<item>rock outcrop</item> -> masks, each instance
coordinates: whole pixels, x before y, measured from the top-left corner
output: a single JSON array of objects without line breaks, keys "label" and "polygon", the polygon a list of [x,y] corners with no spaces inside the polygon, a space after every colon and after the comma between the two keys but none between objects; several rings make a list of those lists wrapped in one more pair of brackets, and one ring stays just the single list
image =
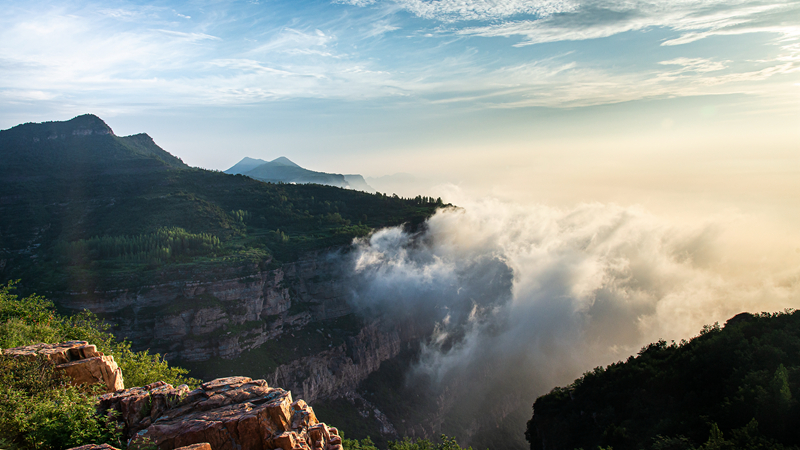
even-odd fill
[{"label": "rock outcrop", "polygon": [[312,409],[303,400],[293,401],[290,392],[279,388],[270,388],[264,380],[255,380],[245,377],[228,377],[214,380],[203,384],[200,388],[190,391],[185,385],[174,387],[163,382],[107,394],[100,396],[98,410],[104,414],[115,414],[129,441],[128,448],[135,448],[154,445],[163,450],[171,450],[195,444],[208,443],[213,450],[249,450],[272,449],[297,450],[341,450],[341,440],[336,429],[319,422]]},{"label": "rock outcrop", "polygon": [[401,350],[404,341],[398,328],[375,322],[365,326],[357,335],[349,337],[345,343],[314,355],[303,357],[278,367],[267,379],[273,384],[283,386],[295,392],[298,397],[312,403],[319,399],[340,397],[345,393],[353,390],[372,373],[377,370],[382,362],[396,356]]},{"label": "rock outcrop", "polygon": [[[311,322],[337,318],[353,313],[347,302],[347,292],[336,280],[335,274],[339,269],[335,261],[323,256],[311,255],[304,259],[273,270],[263,270],[256,266],[222,268],[191,274],[191,279],[203,281],[169,281],[141,286],[134,289],[98,290],[91,292],[69,292],[56,299],[59,306],[76,311],[87,309],[99,315],[114,326],[113,331],[116,336],[130,340],[135,350],[148,349],[182,361],[199,361],[216,358],[230,359],[280,336],[287,330],[300,328]],[[164,274],[164,278],[183,277],[187,274]]]},{"label": "rock outcrop", "polygon": [[55,365],[55,369],[64,373],[74,385],[99,384],[105,385],[108,392],[113,392],[124,388],[122,372],[114,360],[113,356],[107,356],[97,350],[96,346],[84,341],[69,341],[58,344],[38,344],[2,350],[2,354],[20,357],[31,357],[42,356]]}]

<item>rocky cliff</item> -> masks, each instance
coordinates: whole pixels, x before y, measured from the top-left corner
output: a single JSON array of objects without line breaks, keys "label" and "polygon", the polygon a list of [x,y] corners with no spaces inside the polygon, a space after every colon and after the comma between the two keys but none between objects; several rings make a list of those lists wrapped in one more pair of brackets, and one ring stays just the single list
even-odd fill
[{"label": "rocky cliff", "polygon": [[[215,272],[190,274],[191,281],[172,281],[147,285],[138,288],[88,292],[71,292],[58,299],[59,306],[74,310],[89,309],[111,323],[116,336],[131,340],[134,349],[150,349],[191,368],[203,367],[203,361],[217,362],[217,366],[242,367],[255,376],[264,377],[271,383],[291,389],[298,397],[310,402],[320,399],[340,397],[353,390],[385,361],[396,356],[402,348],[423,334],[416,323],[366,322],[354,317],[347,300],[347,285],[340,275],[339,259],[324,255],[311,255],[301,260],[272,270],[259,270],[255,267],[222,269]],[[251,361],[261,357],[243,352],[268,348],[276,349],[270,355],[278,364],[261,370]],[[348,321],[347,326],[333,337],[325,326],[338,319]],[[232,372],[202,370],[193,375],[207,378],[226,375]]]},{"label": "rocky cliff", "polygon": [[341,440],[336,429],[319,422],[312,408],[302,400],[293,401],[291,392],[268,386],[265,380],[256,380],[246,377],[229,377],[210,381],[191,391],[184,385],[176,387],[163,382],[102,395],[99,400],[98,412],[118,419],[119,426],[128,442],[128,448],[141,449],[155,446],[161,450],[170,450],[207,442],[213,450],[273,449],[296,450],[341,450]]},{"label": "rocky cliff", "polygon": [[6,349],[0,349],[0,354],[23,358],[30,358],[43,357],[48,361],[53,364],[56,371],[62,372],[70,379],[74,385],[93,384],[100,384],[105,385],[108,392],[124,389],[124,384],[122,372],[111,355],[105,355],[97,350],[96,346],[84,341],[69,341],[58,344],[49,344],[43,343]]},{"label": "rocky cliff", "polygon": [[222,269],[214,272],[183,274],[180,280],[140,286],[136,288],[88,292],[69,292],[56,299],[61,307],[74,310],[89,309],[111,323],[117,336],[131,340],[135,349],[149,349],[183,361],[199,361],[217,357],[229,359],[279,336],[289,329],[299,329],[311,322],[337,318],[351,313],[342,286],[333,281],[336,268],[331,259],[314,256],[273,270],[259,270],[255,267],[242,267]]}]

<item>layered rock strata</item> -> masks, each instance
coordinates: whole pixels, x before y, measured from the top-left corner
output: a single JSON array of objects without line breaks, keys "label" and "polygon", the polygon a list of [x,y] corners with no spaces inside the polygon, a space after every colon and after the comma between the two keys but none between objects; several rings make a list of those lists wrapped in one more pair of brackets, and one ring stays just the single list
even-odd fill
[{"label": "layered rock strata", "polygon": [[319,422],[312,409],[303,400],[293,401],[290,392],[279,388],[270,388],[266,382],[245,377],[230,377],[210,381],[191,391],[185,385],[174,387],[163,382],[103,395],[99,398],[98,412],[115,415],[129,440],[128,448],[136,448],[154,445],[163,450],[171,450],[195,444],[208,443],[213,450],[250,450],[271,449],[298,450],[341,450],[341,440],[336,429]]},{"label": "layered rock strata", "polygon": [[189,274],[172,274],[184,279],[144,285],[131,289],[100,290],[60,294],[56,300],[61,307],[78,311],[87,309],[99,315],[114,326],[114,335],[131,340],[134,349],[147,349],[184,361],[199,361],[215,358],[229,359],[278,337],[288,329],[299,329],[311,322],[337,318],[352,313],[346,299],[346,291],[335,275],[339,269],[335,259],[311,254],[308,258],[270,270],[261,270],[256,266],[224,268]]},{"label": "layered rock strata", "polygon": [[304,357],[280,366],[267,378],[271,384],[283,386],[295,392],[298,397],[312,403],[317,400],[338,397],[357,388],[360,383],[380,367],[381,363],[395,356],[400,352],[404,340],[398,327],[393,327],[376,322],[367,325],[357,334],[348,338],[345,343],[314,355]]},{"label": "layered rock strata", "polygon": [[2,350],[2,354],[30,358],[42,356],[55,365],[55,369],[64,373],[74,385],[97,384],[105,385],[107,392],[113,392],[125,388],[121,369],[117,365],[112,355],[107,356],[97,350],[96,346],[84,341],[69,341],[58,344],[38,344]]}]

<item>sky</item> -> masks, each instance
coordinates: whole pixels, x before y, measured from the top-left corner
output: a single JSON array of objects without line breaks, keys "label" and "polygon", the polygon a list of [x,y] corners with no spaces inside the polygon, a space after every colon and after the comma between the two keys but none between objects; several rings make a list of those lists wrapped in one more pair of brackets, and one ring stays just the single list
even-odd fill
[{"label": "sky", "polygon": [[[269,160],[283,155],[311,170],[365,175],[378,189],[410,196],[417,194],[486,196],[519,203],[569,207],[585,202],[641,206],[650,211],[688,222],[723,216],[740,224],[737,233],[761,235],[748,244],[755,249],[769,241],[785,252],[800,251],[796,222],[800,221],[800,0],[395,0],[103,1],[71,0],[23,2],[0,0],[0,129],[21,123],[68,119],[88,112],[102,117],[119,136],[147,132],[161,146],[193,166],[224,170],[246,156]],[[401,185],[379,178],[403,172],[415,183]]]}]

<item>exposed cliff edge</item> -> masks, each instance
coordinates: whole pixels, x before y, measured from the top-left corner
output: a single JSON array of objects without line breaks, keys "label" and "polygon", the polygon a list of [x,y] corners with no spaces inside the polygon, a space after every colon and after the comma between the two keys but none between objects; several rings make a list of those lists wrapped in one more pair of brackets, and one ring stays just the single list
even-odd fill
[{"label": "exposed cliff edge", "polygon": [[[310,402],[320,399],[341,397],[353,390],[385,361],[398,355],[402,348],[425,334],[416,323],[363,322],[355,316],[347,300],[346,284],[339,275],[339,261],[325,256],[311,255],[300,261],[283,265],[278,269],[260,271],[255,268],[231,268],[224,272],[192,275],[193,282],[178,281],[144,286],[135,290],[72,292],[57,298],[59,306],[72,310],[89,309],[112,324],[115,335],[131,340],[135,349],[149,349],[191,368],[202,367],[207,360],[235,360],[243,354],[272,342],[285,357],[269,356],[276,364],[258,371],[255,375],[295,392],[298,397]],[[346,328],[332,338],[329,331],[323,332],[324,324],[332,324],[336,319],[347,322]],[[193,375],[208,378],[208,370]],[[210,376],[222,376],[223,372],[212,372]]]},{"label": "exposed cliff edge", "polygon": [[310,322],[337,318],[352,313],[341,286],[333,282],[334,264],[323,257],[310,257],[297,262],[286,264],[275,270],[260,270],[256,267],[236,267],[209,273],[191,273],[180,280],[142,286],[138,288],[88,292],[72,292],[53,294],[60,307],[76,311],[87,309],[102,317],[113,325],[115,335],[132,340],[134,348],[147,348],[183,361],[200,361],[216,357],[230,359],[281,335],[287,330],[301,328]]},{"label": "exposed cliff edge", "polygon": [[98,411],[105,415],[115,411],[129,448],[155,446],[162,450],[169,450],[207,442],[213,450],[266,449],[302,450],[310,449],[341,450],[341,440],[336,429],[319,422],[312,408],[302,400],[293,401],[291,392],[278,388],[272,388],[263,380],[255,380],[245,377],[230,377],[210,381],[191,391],[184,385],[176,387],[163,382],[103,395],[99,400]]},{"label": "exposed cliff edge", "polygon": [[256,380],[246,377],[226,377],[203,383],[198,389],[190,390],[187,385],[174,386],[161,381],[142,387],[124,389],[121,372],[111,356],[105,356],[85,341],[72,341],[59,344],[38,344],[2,350],[2,354],[18,358],[43,357],[61,371],[76,385],[104,384],[110,392],[97,398],[97,413],[116,423],[129,449],[155,447],[165,450],[204,444],[214,450],[271,449],[298,450],[314,449],[341,450],[341,440],[336,429],[319,422],[312,408],[303,400],[294,401],[290,392],[283,389],[270,387],[265,380]]},{"label": "exposed cliff edge", "polygon": [[56,371],[62,372],[71,379],[73,385],[94,384],[100,384],[105,385],[108,392],[124,389],[124,384],[122,372],[111,355],[105,355],[97,350],[96,346],[84,341],[69,341],[58,344],[40,344],[4,349],[0,349],[0,354],[24,358],[44,357],[47,361],[53,364]]}]

